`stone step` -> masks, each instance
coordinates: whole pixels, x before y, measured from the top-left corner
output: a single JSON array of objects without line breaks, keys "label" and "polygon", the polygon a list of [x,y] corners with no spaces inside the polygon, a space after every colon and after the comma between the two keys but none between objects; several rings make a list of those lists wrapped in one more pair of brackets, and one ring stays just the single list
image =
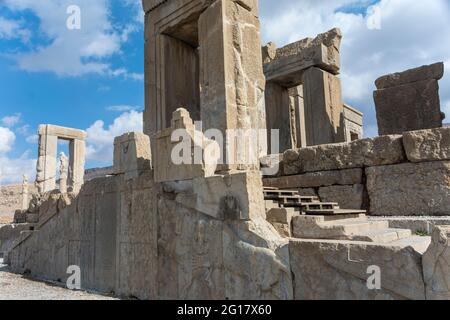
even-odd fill
[{"label": "stone step", "polygon": [[272,200],[265,200],[265,205],[266,211],[270,210],[271,209],[280,208],[280,205],[276,202]]},{"label": "stone step", "polygon": [[287,224],[290,226],[293,217],[296,216],[300,215],[300,213],[292,208],[276,208],[268,210],[266,217],[267,221],[272,222]]},{"label": "stone step", "polygon": [[355,236],[352,240],[359,241],[371,242],[382,243],[388,243],[406,238],[411,237],[412,233],[411,230],[403,229],[396,229],[388,228],[390,229],[385,229],[373,231],[370,231],[364,234]]},{"label": "stone step", "polygon": [[[306,216],[297,216],[293,218],[293,236],[298,238],[309,239],[321,239],[344,240],[352,240],[357,236],[364,236],[370,233],[380,232],[389,228],[388,222],[384,221],[370,222],[366,220],[366,217],[362,216],[356,219],[325,220],[325,217],[319,219]],[[374,242],[366,236],[367,241]]]},{"label": "stone step", "polygon": [[339,209],[313,210],[305,210],[305,214],[314,216],[314,215],[335,216],[340,216],[353,215],[364,214],[368,213],[364,210],[355,210]]},{"label": "stone step", "polygon": [[426,252],[431,242],[431,237],[427,236],[417,236],[413,235],[413,236],[406,238],[402,239],[389,243],[389,245],[403,247],[411,247],[418,252],[422,254]]}]

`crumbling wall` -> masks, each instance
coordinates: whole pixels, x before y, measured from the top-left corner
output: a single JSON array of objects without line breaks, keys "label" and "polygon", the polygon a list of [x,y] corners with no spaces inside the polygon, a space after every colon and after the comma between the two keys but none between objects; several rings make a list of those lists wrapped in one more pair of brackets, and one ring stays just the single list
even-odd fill
[{"label": "crumbling wall", "polygon": [[[22,209],[22,184],[18,185],[12,185],[0,186],[0,223],[8,223],[12,222],[15,211]],[[37,193],[36,187],[32,184],[29,184],[29,198],[31,199],[32,195]]]},{"label": "crumbling wall", "polygon": [[333,144],[286,151],[284,154],[263,161],[268,166],[280,165],[278,176],[264,178],[264,186],[286,189],[296,189],[307,194],[313,193],[321,197],[323,201],[338,201],[344,207],[351,209],[367,209],[370,214],[378,216],[444,216],[450,213],[450,128],[439,128],[426,130],[407,132],[402,135],[393,135],[355,141],[350,143]]},{"label": "crumbling wall", "polygon": [[43,213],[35,230],[23,233],[13,250],[7,255],[14,272],[28,273],[34,277],[65,282],[68,276],[67,267],[71,265],[81,266],[82,288],[108,293],[112,292],[121,296],[145,299],[293,299],[288,246],[288,241],[281,238],[273,227],[261,216],[250,219],[228,218],[225,209],[224,216],[216,218],[192,208],[187,203],[183,204],[179,199],[185,199],[189,195],[177,196],[185,191],[166,190],[154,182],[149,172],[131,180],[125,180],[123,175],[92,180],[86,183],[76,198],[61,195],[49,197],[48,202],[42,203],[40,209],[46,208],[47,213]]}]

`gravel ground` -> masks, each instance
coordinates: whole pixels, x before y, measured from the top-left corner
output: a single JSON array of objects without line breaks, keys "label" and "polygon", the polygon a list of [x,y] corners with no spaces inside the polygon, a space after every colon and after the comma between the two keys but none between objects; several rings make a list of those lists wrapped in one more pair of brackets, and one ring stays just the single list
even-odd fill
[{"label": "gravel ground", "polygon": [[32,280],[25,278],[21,275],[14,274],[9,272],[8,266],[3,264],[3,259],[0,258],[0,300],[114,300],[114,298],[97,294],[94,294],[81,291],[72,291],[54,284]]}]

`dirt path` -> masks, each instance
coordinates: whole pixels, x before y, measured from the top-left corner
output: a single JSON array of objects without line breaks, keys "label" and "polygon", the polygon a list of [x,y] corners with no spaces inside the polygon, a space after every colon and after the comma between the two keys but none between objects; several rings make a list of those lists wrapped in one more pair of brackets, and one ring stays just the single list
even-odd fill
[{"label": "dirt path", "polygon": [[10,273],[8,267],[3,264],[3,259],[0,258],[0,300],[113,300],[113,298],[96,294],[79,291],[72,291],[62,287],[51,284],[25,278],[21,275]]}]

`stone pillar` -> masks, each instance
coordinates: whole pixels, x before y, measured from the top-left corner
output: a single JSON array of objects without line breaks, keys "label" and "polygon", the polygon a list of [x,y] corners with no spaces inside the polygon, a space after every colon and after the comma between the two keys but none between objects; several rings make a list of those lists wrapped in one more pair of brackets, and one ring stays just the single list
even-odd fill
[{"label": "stone pillar", "polygon": [[293,147],[292,127],[291,118],[290,101],[289,90],[273,82],[269,82],[266,86],[265,96],[266,102],[266,112],[268,135],[269,151],[272,151],[271,140],[270,138],[271,130],[279,130],[279,152],[283,152]]},{"label": "stone pillar", "polygon": [[60,164],[60,173],[59,188],[60,192],[64,194],[67,193],[68,172],[68,160],[64,153],[62,152],[61,152],[59,160]]},{"label": "stone pillar", "polygon": [[115,138],[114,143],[114,174],[119,175],[124,174],[126,180],[136,178],[144,172],[151,170],[151,160],[150,139],[146,134],[135,132],[131,132]]},{"label": "stone pillar", "polygon": [[48,126],[44,125],[39,127],[39,147],[38,152],[37,171],[36,182],[39,193],[43,193],[54,190],[56,186],[56,162],[57,144],[58,138],[57,136],[48,134]]},{"label": "stone pillar", "polygon": [[306,132],[305,111],[303,93],[303,85],[289,89],[290,100],[291,112],[292,133],[293,145],[294,148],[302,148],[307,146],[306,141]]},{"label": "stone pillar", "polygon": [[340,80],[337,76],[316,67],[308,68],[304,73],[303,78],[305,113],[305,117],[307,125],[306,132],[307,145],[310,146],[325,144],[336,143],[345,141],[342,94]]},{"label": "stone pillar", "polygon": [[22,192],[22,210],[27,210],[29,206],[29,186],[28,179],[27,175],[23,175]]},{"label": "stone pillar", "polygon": [[[232,129],[266,129],[264,100],[265,78],[263,73],[260,34],[260,24],[258,16],[258,4],[256,0],[239,1],[217,0],[210,5],[200,16],[199,23],[200,77],[200,88],[201,114],[204,130],[213,129],[218,129],[225,135],[226,131]],[[219,171],[228,171],[238,169],[259,168],[259,161],[252,165],[245,163],[240,163],[233,165],[224,165],[219,167]],[[247,159],[259,159],[262,142],[258,138],[252,142],[254,149]]]},{"label": "stone pillar", "polygon": [[70,141],[69,148],[70,155],[69,172],[69,176],[68,183],[70,187],[72,192],[77,193],[79,192],[84,182],[85,162],[86,150],[85,141],[78,139],[74,139]]}]

